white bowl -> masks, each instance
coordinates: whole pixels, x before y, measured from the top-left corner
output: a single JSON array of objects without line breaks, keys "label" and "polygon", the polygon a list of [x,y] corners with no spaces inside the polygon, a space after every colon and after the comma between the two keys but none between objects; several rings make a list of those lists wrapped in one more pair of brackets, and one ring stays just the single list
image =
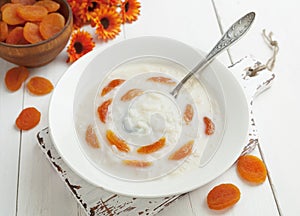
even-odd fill
[{"label": "white bowl", "polygon": [[[81,107],[85,107],[86,117],[94,118],[94,98],[99,84],[105,75],[121,64],[136,58],[151,57],[160,57],[180,64],[190,71],[203,57],[202,52],[180,42],[171,39],[158,37],[142,37],[123,41],[114,45],[103,51],[99,50],[90,53],[72,65],[60,80],[53,93],[49,111],[49,122],[51,135],[56,148],[70,168],[87,181],[112,192],[129,196],[142,197],[158,197],[184,193],[202,186],[220,175],[231,166],[238,157],[244,147],[249,125],[249,115],[247,102],[242,89],[231,73],[222,65],[216,61],[196,76],[205,86],[212,100],[218,117],[216,124],[220,132],[209,140],[204,150],[203,155],[198,161],[193,161],[178,172],[169,174],[163,177],[154,179],[150,181],[126,181],[112,176],[99,170],[85,153],[77,134],[74,116]],[[79,104],[87,97],[91,97],[89,104]]]}]

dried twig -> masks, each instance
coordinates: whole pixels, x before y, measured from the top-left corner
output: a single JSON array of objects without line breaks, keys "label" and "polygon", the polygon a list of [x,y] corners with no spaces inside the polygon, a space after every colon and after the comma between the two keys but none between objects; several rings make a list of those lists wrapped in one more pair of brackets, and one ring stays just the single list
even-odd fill
[{"label": "dried twig", "polygon": [[273,50],[273,54],[272,55],[265,64],[256,65],[255,68],[248,68],[249,74],[249,76],[254,76],[260,71],[267,69],[270,71],[272,71],[275,65],[277,55],[279,50],[279,46],[277,41],[273,40],[272,35],[273,37],[273,33],[271,32],[268,34],[266,34],[265,28],[263,31],[263,37],[267,43],[269,47]]}]

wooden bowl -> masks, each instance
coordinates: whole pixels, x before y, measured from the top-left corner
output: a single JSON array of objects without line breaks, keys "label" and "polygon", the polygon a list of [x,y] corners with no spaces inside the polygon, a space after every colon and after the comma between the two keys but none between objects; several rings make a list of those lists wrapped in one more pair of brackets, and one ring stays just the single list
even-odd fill
[{"label": "wooden bowl", "polygon": [[[66,21],[64,28],[58,33],[54,36],[48,39],[35,44],[17,45],[8,44],[4,42],[0,42],[0,57],[12,63],[23,66],[30,67],[36,67],[44,65],[51,61],[63,50],[67,43],[69,39],[72,32],[73,24],[73,18],[72,11],[69,5],[66,0],[54,0],[60,4],[60,9],[57,11],[64,16]],[[5,0],[0,0],[0,6],[11,1]]]}]

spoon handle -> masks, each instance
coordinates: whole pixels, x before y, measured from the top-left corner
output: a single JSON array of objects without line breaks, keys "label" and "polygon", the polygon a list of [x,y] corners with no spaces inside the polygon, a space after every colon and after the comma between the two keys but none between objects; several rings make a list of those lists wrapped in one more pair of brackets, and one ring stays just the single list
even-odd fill
[{"label": "spoon handle", "polygon": [[253,22],[255,17],[255,13],[254,12],[250,12],[238,20],[229,28],[218,42],[213,48],[206,56],[203,60],[198,63],[176,86],[171,93],[171,95],[172,95],[176,98],[180,90],[184,84],[192,75],[206,67],[215,57],[223,51],[227,49],[242,37],[248,31],[251,26]]}]

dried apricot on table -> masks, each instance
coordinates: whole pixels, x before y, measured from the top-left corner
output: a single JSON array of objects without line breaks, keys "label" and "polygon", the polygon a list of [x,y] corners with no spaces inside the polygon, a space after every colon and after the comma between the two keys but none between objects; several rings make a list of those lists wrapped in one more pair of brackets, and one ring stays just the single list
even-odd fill
[{"label": "dried apricot on table", "polygon": [[111,91],[118,86],[122,84],[125,80],[121,79],[115,79],[111,81],[110,81],[107,86],[106,86],[102,89],[101,96],[103,96],[110,92]]},{"label": "dried apricot on table", "polygon": [[165,146],[166,138],[164,137],[160,139],[152,144],[144,146],[141,147],[137,149],[137,152],[141,154],[149,154],[155,152],[159,150]]},{"label": "dried apricot on table", "polygon": [[49,93],[53,90],[54,86],[53,85],[48,79],[41,77],[35,76],[37,77],[32,77],[27,84],[27,89],[28,89],[30,93],[37,95],[44,95]]},{"label": "dried apricot on table", "polygon": [[215,210],[222,210],[232,206],[238,202],[240,198],[240,190],[234,185],[229,183],[227,184],[221,184],[215,187],[208,193],[207,198],[207,203],[209,208]]},{"label": "dried apricot on table", "polygon": [[35,3],[37,1],[35,0],[11,0],[12,3],[19,3],[25,5],[31,5]]},{"label": "dried apricot on table", "polygon": [[183,118],[185,122],[187,125],[192,121],[194,114],[194,110],[192,105],[191,104],[187,104],[185,109]]},{"label": "dried apricot on table", "polygon": [[106,137],[110,144],[116,146],[116,148],[120,151],[125,152],[129,152],[130,150],[129,146],[127,145],[126,141],[123,140],[116,136],[114,132],[110,130],[107,130],[106,133]]},{"label": "dried apricot on table", "polygon": [[15,91],[19,89],[24,81],[28,78],[29,74],[29,72],[26,67],[20,66],[18,67],[14,67],[10,69],[6,72],[5,79],[5,83],[7,88],[11,91]]},{"label": "dried apricot on table", "polygon": [[129,101],[134,98],[143,94],[143,90],[139,89],[132,89],[128,91],[121,97],[121,101]]},{"label": "dried apricot on table", "polygon": [[28,107],[28,108],[22,110],[22,111],[19,115],[16,120],[16,126],[21,130],[28,130],[33,128],[34,127],[38,124],[40,120],[41,114],[36,108],[32,107]]},{"label": "dried apricot on table", "polygon": [[29,43],[24,37],[24,33],[23,35],[24,29],[24,28],[20,26],[18,26],[16,27],[9,32],[6,40],[6,43],[10,44],[14,44],[19,45],[29,44]]},{"label": "dried apricot on table", "polygon": [[169,156],[169,160],[180,160],[186,157],[192,153],[192,150],[194,142],[193,140],[192,140],[188,142],[181,147],[172,154]]},{"label": "dried apricot on table", "polygon": [[252,183],[259,184],[260,184],[264,182],[267,176],[267,170],[265,165],[262,160],[255,156],[251,155],[242,155],[244,156],[240,156],[237,162],[237,171],[242,178],[247,181]]},{"label": "dried apricot on table", "polygon": [[108,108],[112,102],[112,99],[107,99],[109,100],[104,101],[98,108],[97,110],[99,118],[102,123],[106,123],[107,114],[108,110]]},{"label": "dried apricot on table", "polygon": [[33,44],[33,43],[37,43],[44,40],[40,33],[39,29],[39,25],[35,23],[29,22],[27,22],[24,27],[23,31],[23,35],[25,39],[29,42]]},{"label": "dried apricot on table", "polygon": [[23,5],[19,4],[14,4],[8,3],[1,7],[2,13],[2,20],[8,24],[11,25],[16,25],[25,23],[25,20],[20,17],[17,12],[17,11],[19,7],[23,7]]},{"label": "dried apricot on table", "polygon": [[44,17],[40,24],[40,32],[44,39],[46,39],[50,38],[62,30],[65,24],[65,19],[61,14],[57,13],[51,13]]},{"label": "dried apricot on table", "polygon": [[85,139],[86,141],[91,147],[96,148],[100,148],[100,143],[98,139],[96,134],[92,125],[88,125],[85,135]]},{"label": "dried apricot on table", "polygon": [[46,8],[42,6],[34,5],[24,5],[22,6],[17,8],[17,15],[23,19],[27,21],[33,21],[31,22],[37,21],[41,21],[46,15],[47,17],[48,12]]},{"label": "dried apricot on table", "polygon": [[7,23],[6,23],[2,21],[0,21],[0,42],[5,41],[8,35],[8,27]]},{"label": "dried apricot on table", "polygon": [[174,85],[177,83],[170,78],[166,77],[159,76],[157,77],[151,77],[146,80],[159,83],[170,85]]},{"label": "dried apricot on table", "polygon": [[213,134],[215,130],[215,126],[213,122],[210,118],[206,117],[203,118],[203,119],[205,126],[205,134],[207,135],[211,135]]},{"label": "dried apricot on table", "polygon": [[48,12],[53,12],[57,11],[60,7],[60,4],[54,1],[50,0],[40,0],[42,1],[38,1],[33,5],[37,5],[42,6],[46,8]]},{"label": "dried apricot on table", "polygon": [[123,160],[123,164],[130,166],[142,168],[144,167],[148,167],[152,165],[152,162],[147,161],[133,160]]}]

